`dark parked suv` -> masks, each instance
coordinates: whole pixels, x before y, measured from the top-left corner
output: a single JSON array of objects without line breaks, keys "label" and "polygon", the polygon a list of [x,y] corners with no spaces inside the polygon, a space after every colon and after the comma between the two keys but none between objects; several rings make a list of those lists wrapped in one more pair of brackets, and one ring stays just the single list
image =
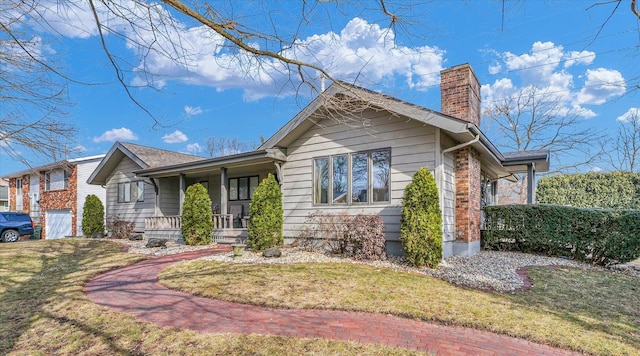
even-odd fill
[{"label": "dark parked suv", "polygon": [[7,242],[16,242],[20,236],[26,235],[30,235],[34,233],[34,224],[31,218],[28,214],[19,212],[0,212],[0,240]]}]

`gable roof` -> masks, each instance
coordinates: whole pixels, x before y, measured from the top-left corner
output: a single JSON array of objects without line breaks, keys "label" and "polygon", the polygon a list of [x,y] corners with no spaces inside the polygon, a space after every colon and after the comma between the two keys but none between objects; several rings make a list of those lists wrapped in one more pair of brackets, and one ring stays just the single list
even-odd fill
[{"label": "gable roof", "polygon": [[63,168],[69,168],[74,165],[81,164],[88,161],[92,161],[101,159],[106,155],[102,154],[100,155],[96,155],[76,158],[63,160],[58,161],[35,167],[8,175],[2,178],[10,179],[11,178],[19,178],[23,176],[28,174],[32,174],[40,172]]},{"label": "gable roof", "polygon": [[341,96],[366,102],[369,107],[379,110],[386,110],[396,115],[405,117],[446,131],[448,135],[457,141],[462,143],[474,141],[471,145],[479,152],[483,165],[492,172],[495,176],[512,180],[518,179],[513,174],[525,171],[530,159],[535,159],[538,163],[535,168],[539,171],[548,171],[548,151],[538,151],[530,156],[525,152],[519,152],[507,158],[497,149],[475,124],[383,94],[343,82],[332,84],[329,88],[316,98],[263,144],[260,149],[279,147],[286,147],[317,123],[312,118],[313,114],[322,108],[332,97]]},{"label": "gable roof", "polygon": [[340,81],[339,84],[334,83],[320,95],[316,98],[264,143],[260,148],[270,148],[280,146],[286,147],[304,132],[316,124],[310,118],[312,114],[323,107],[331,97],[342,96],[363,101],[373,107],[413,119],[429,125],[434,126],[455,134],[467,133],[471,127],[475,127],[477,132],[481,131],[475,124],[426,108],[383,94]]},{"label": "gable roof", "polygon": [[129,143],[117,141],[111,148],[100,163],[96,168],[87,181],[90,184],[105,185],[107,178],[124,157],[127,157],[133,161],[142,169],[166,166],[203,160],[203,157],[186,154]]}]

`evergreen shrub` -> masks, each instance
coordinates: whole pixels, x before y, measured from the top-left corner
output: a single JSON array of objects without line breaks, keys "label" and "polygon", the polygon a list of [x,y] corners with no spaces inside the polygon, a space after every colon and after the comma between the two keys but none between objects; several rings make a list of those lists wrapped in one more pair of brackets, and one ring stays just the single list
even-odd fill
[{"label": "evergreen shrub", "polygon": [[604,265],[627,262],[640,257],[640,210],[623,210],[582,208],[554,205],[509,205],[507,206],[488,206],[484,208],[485,220],[481,241],[484,249],[544,254],[550,256],[566,257],[595,264]]},{"label": "evergreen shrub", "polygon": [[213,226],[211,200],[205,187],[199,182],[188,187],[185,193],[185,197],[183,205],[183,211],[181,217],[181,230],[183,239],[187,245],[205,245],[212,242]]},{"label": "evergreen shrub", "polygon": [[430,268],[436,268],[442,258],[442,217],[439,205],[439,197],[435,179],[429,170],[423,166],[414,175],[411,183],[406,186],[402,202],[402,210],[400,230],[400,238],[405,254],[406,259],[415,266],[426,266]]},{"label": "evergreen shrub", "polygon": [[270,173],[267,178],[262,180],[256,189],[249,206],[249,219],[247,233],[248,231],[247,244],[252,249],[258,251],[277,246],[281,246],[284,242],[283,237],[283,218],[282,195],[279,185],[274,176]]},{"label": "evergreen shrub", "polygon": [[537,184],[536,197],[537,201],[542,204],[548,204],[567,205],[576,207],[618,209],[640,209],[640,173],[618,172],[598,173],[594,172],[573,174],[560,174],[541,178]]},{"label": "evergreen shrub", "polygon": [[90,237],[94,233],[104,233],[105,226],[104,221],[105,217],[104,206],[100,199],[95,194],[91,194],[86,197],[83,207],[82,224],[82,232],[85,237]]}]

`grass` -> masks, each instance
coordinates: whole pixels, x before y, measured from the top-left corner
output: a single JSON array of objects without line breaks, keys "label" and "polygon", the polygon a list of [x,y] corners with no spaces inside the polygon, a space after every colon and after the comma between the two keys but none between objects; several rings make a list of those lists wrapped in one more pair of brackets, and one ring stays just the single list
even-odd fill
[{"label": "grass", "polygon": [[280,265],[223,264],[209,261],[189,261],[177,264],[162,272],[160,279],[164,285],[198,295],[231,301],[278,308],[304,308],[352,310],[391,314],[451,325],[467,326],[496,332],[586,353],[608,355],[627,355],[640,354],[640,278],[603,271],[586,271],[566,268],[535,268],[528,271],[534,287],[527,291],[509,294],[493,293],[458,287],[443,281],[423,276],[354,264],[304,264]]},{"label": "grass", "polygon": [[401,355],[417,353],[399,349],[330,340],[293,338],[268,336],[228,334],[204,334],[173,328],[160,328],[153,324],[138,320],[127,314],[113,312],[90,301],[83,292],[83,287],[92,277],[105,271],[132,263],[143,258],[132,254],[123,253],[120,245],[96,240],[55,240],[51,241],[32,241],[0,244],[0,341],[0,354],[31,355],[60,354],[65,355],[136,355],[191,354],[216,355],[346,354]]}]

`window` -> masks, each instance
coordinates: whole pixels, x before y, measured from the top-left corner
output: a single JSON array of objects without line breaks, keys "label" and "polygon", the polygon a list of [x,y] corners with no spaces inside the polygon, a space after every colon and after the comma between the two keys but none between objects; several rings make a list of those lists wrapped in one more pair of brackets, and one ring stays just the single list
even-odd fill
[{"label": "window", "polygon": [[68,189],[69,185],[69,172],[65,170],[56,170],[45,173],[45,191],[53,190]]},{"label": "window", "polygon": [[22,180],[21,178],[17,178],[16,181],[16,194],[18,195],[22,195]]},{"label": "window", "polygon": [[230,178],[229,181],[229,200],[233,201],[240,200],[248,200],[252,199],[254,191],[255,191],[259,183],[259,176],[250,176],[246,177]]},{"label": "window", "polygon": [[118,203],[140,202],[144,201],[144,181],[136,181],[133,182],[118,183]]},{"label": "window", "polygon": [[69,185],[69,174],[67,170],[64,170],[63,173],[63,189],[68,189]]},{"label": "window", "polygon": [[[329,157],[322,157],[314,158],[313,169],[313,198],[314,204],[358,204],[390,202],[390,162],[391,158],[390,149],[361,152],[346,155],[337,155]],[[329,200],[329,192],[331,192],[331,200]]]}]

